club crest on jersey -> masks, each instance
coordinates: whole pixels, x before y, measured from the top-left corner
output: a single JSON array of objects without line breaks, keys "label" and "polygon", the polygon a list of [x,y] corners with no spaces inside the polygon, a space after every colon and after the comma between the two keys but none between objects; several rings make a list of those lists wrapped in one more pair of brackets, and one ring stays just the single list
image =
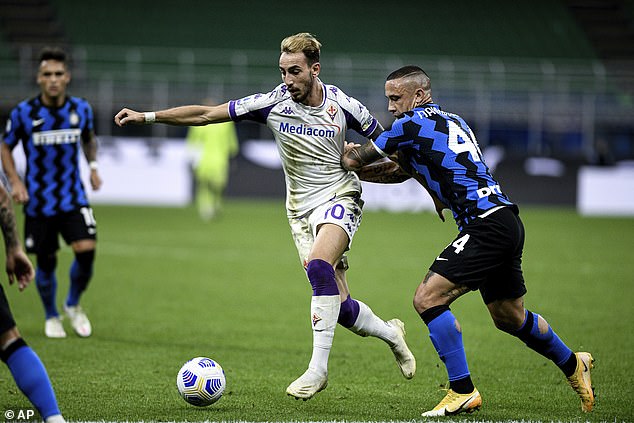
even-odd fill
[{"label": "club crest on jersey", "polygon": [[76,112],[72,112],[69,116],[69,122],[71,126],[75,126],[78,125],[79,121],[79,117],[77,113]]},{"label": "club crest on jersey", "polygon": [[334,121],[334,119],[338,111],[338,110],[334,105],[330,105],[326,111],[332,120]]}]

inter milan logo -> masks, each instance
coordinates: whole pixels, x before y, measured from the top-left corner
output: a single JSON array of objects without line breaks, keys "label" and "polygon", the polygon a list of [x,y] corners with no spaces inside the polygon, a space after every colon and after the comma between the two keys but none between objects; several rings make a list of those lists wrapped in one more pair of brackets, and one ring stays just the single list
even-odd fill
[{"label": "inter milan logo", "polygon": [[328,109],[326,111],[333,121],[338,111],[338,110],[334,105],[330,105]]},{"label": "inter milan logo", "polygon": [[69,117],[69,122],[71,126],[76,126],[79,122],[79,117],[76,112],[72,112]]}]

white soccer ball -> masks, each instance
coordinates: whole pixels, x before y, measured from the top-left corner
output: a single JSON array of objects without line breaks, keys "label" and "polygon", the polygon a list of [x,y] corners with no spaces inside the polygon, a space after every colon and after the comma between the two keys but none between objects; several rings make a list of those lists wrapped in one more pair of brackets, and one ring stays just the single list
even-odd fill
[{"label": "white soccer ball", "polygon": [[196,357],[186,362],[181,368],[177,376],[177,387],[182,398],[187,402],[193,405],[202,407],[211,405],[219,400],[223,395],[226,385],[226,381],[224,372],[222,368],[218,363],[211,359],[206,357]]}]

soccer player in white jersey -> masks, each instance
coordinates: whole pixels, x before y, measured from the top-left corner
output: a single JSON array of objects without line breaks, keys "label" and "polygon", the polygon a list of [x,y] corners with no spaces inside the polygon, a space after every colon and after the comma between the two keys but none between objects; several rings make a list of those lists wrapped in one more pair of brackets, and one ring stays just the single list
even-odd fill
[{"label": "soccer player in white jersey", "polygon": [[389,345],[405,378],[412,379],[416,368],[415,359],[404,339],[405,332],[403,323],[397,319],[385,321],[378,317],[361,301],[351,298],[346,279],[347,261],[345,255],[362,218],[361,188],[358,174],[344,170],[339,163],[345,147],[346,130],[351,129],[372,140],[384,130],[363,104],[343,93],[337,86],[324,84],[318,77],[320,70],[320,42],[310,33],[298,33],[282,40],[279,68],[283,82],[267,94],[256,94],[213,107],[196,105],[182,106],[154,112],[138,112],[124,107],[114,118],[117,125],[152,123],[156,122],[184,126],[204,125],[228,121],[253,120],[267,125],[273,132],[283,164],[287,188],[286,207],[293,238],[313,290],[310,314],[313,333],[313,351],[307,370],[286,389],[287,394],[298,399],[309,399],[327,386],[329,355],[337,322],[361,336],[373,336],[381,339]]}]

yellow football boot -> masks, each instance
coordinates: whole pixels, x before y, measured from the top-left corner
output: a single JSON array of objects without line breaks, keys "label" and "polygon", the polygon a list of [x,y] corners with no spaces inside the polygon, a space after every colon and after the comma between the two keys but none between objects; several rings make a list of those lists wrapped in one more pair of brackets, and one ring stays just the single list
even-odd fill
[{"label": "yellow football boot", "polygon": [[480,394],[477,389],[474,388],[473,392],[466,394],[460,394],[449,388],[447,394],[443,399],[435,408],[422,414],[423,417],[442,416],[446,416],[455,415],[461,413],[471,413],[481,408],[482,404],[482,399]]},{"label": "yellow football boot", "polygon": [[582,411],[587,412],[592,411],[595,400],[594,389],[591,382],[591,370],[594,366],[594,360],[591,354],[586,352],[577,352],[575,355],[577,359],[577,366],[573,375],[567,378],[568,382],[575,392],[580,396]]}]

